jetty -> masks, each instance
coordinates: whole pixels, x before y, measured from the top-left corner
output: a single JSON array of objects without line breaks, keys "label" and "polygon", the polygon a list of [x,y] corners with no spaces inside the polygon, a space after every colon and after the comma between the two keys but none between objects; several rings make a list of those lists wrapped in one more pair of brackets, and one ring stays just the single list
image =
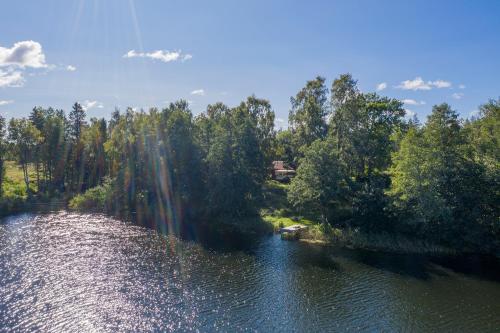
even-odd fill
[{"label": "jetty", "polygon": [[284,227],[279,230],[282,239],[291,240],[295,240],[299,239],[301,232],[307,229],[307,226],[306,226],[298,224],[287,227]]}]

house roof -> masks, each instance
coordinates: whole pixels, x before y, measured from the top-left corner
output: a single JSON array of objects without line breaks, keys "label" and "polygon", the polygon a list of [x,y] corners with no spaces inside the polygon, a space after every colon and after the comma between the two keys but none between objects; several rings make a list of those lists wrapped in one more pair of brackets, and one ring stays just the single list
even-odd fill
[{"label": "house roof", "polygon": [[285,161],[273,161],[273,170],[277,172],[295,172],[295,170],[286,166],[284,162]]}]

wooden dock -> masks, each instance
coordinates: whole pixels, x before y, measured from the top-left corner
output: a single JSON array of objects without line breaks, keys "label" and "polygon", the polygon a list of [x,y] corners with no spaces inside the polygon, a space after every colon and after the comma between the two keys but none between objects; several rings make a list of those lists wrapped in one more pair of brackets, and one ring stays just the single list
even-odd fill
[{"label": "wooden dock", "polygon": [[280,228],[280,233],[291,233],[307,229],[307,226],[297,224],[295,225],[294,225],[287,227]]},{"label": "wooden dock", "polygon": [[289,240],[295,240],[299,239],[301,232],[307,229],[307,226],[296,224],[298,225],[294,225],[287,227],[280,228],[279,233],[280,231],[281,237],[282,239]]}]

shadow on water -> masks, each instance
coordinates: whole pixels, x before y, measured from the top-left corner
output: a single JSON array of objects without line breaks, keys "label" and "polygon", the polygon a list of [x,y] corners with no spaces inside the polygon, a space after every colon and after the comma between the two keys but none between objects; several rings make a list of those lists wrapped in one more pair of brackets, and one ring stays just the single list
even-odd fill
[{"label": "shadow on water", "polygon": [[[293,254],[294,254],[294,258],[293,263],[301,267],[317,267],[317,268],[333,270],[338,272],[341,271],[341,265],[335,261],[335,256],[330,251],[326,251],[322,248],[317,246],[306,244],[297,244],[296,249]],[[293,244],[290,246],[294,246]]]},{"label": "shadow on water", "polygon": [[[249,255],[258,256],[263,243],[267,243],[263,246],[268,250],[287,249],[281,255],[286,256],[287,263],[300,267],[315,267],[328,270],[341,271],[343,266],[335,259],[343,259],[356,262],[380,270],[425,281],[437,276],[446,277],[453,273],[461,274],[483,280],[500,282],[500,259],[496,257],[471,254],[438,256],[415,254],[402,254],[379,251],[333,247],[280,240],[276,235],[270,234],[263,235],[256,233],[240,232],[235,228],[226,228],[222,232],[206,225],[193,225],[183,228],[181,235],[182,240],[193,241],[206,249],[220,253],[242,252]],[[24,215],[29,216],[34,213],[41,214],[50,214],[64,209],[60,203],[56,205],[37,205],[37,209],[29,213],[6,217],[0,219],[0,224],[6,223]],[[161,234],[166,235],[164,231],[154,226],[128,219],[128,223],[155,230]]]},{"label": "shadow on water", "polygon": [[500,282],[500,259],[492,256],[470,255],[465,256],[445,257],[435,257],[430,259],[431,262],[435,264],[443,267],[456,273],[473,276],[485,280]]},{"label": "shadow on water", "polygon": [[[451,255],[438,256],[434,255],[399,253],[359,249],[342,248],[278,240],[274,244],[274,249],[285,247],[288,264],[292,264],[301,267],[315,267],[337,271],[341,271],[341,265],[334,260],[339,257],[353,261],[384,271],[421,280],[429,280],[435,277],[448,277],[452,272],[488,281],[500,282],[500,259],[495,257],[475,254]],[[224,228],[215,228],[209,224],[183,226],[185,227],[180,231],[182,240],[194,241],[206,249],[222,253],[243,252],[250,255],[256,255],[263,242],[276,241],[277,235],[248,232],[243,232],[236,226],[229,224],[224,225]],[[165,234],[160,230],[151,226],[141,224],[142,226],[155,229],[159,232]]]},{"label": "shadow on water", "polygon": [[[311,266],[338,271],[341,270],[341,265],[335,261],[335,258],[342,258],[353,261],[384,271],[421,280],[429,280],[435,277],[448,277],[453,273],[461,274],[483,280],[500,282],[500,259],[496,257],[477,254],[447,255],[434,255],[398,253],[360,249],[354,249],[333,247],[278,240],[278,246],[285,246],[291,248],[287,254],[291,263],[302,267]],[[250,235],[234,233],[225,234],[216,233],[212,234],[205,234],[205,237],[194,239],[200,242],[204,247],[221,252],[243,251],[251,255],[255,254],[255,250],[260,242],[266,241],[266,238],[275,236]]]},{"label": "shadow on water", "polygon": [[324,247],[312,246],[298,242],[281,240],[277,234],[267,232],[263,233],[242,232],[231,228],[222,230],[216,230],[202,226],[191,229],[191,233],[184,233],[183,239],[196,242],[205,248],[220,253],[226,253],[241,252],[256,257],[262,256],[262,248],[267,252],[274,252],[277,256],[281,256],[281,261],[286,262],[287,265],[292,265],[298,267],[314,267],[339,271],[341,267],[334,260],[334,258]]},{"label": "shadow on water", "polygon": [[335,255],[381,270],[404,276],[410,277],[421,280],[431,280],[433,276],[448,277],[452,272],[474,277],[479,279],[500,282],[500,259],[490,256],[468,254],[452,256],[435,256],[415,254],[401,254],[367,250],[361,249],[349,249],[344,248],[335,250]]},{"label": "shadow on water", "polygon": [[18,205],[2,211],[0,208],[0,224],[2,220],[11,216],[15,216],[26,213],[39,214],[56,213],[67,208],[67,204],[65,200],[59,199],[42,200],[36,198],[23,202]]}]

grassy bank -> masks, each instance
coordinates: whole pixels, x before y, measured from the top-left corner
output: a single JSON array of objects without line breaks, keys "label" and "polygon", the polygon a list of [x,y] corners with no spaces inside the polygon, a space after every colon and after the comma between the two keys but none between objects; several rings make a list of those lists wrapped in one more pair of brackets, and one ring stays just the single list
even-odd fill
[{"label": "grassy bank", "polygon": [[[27,191],[26,186],[24,180],[23,172],[21,168],[16,162],[12,161],[5,161],[5,176],[3,186],[3,194],[2,198],[18,198],[26,200],[27,198]],[[37,189],[36,178],[36,173],[34,167],[30,166],[28,169],[29,178],[30,180],[30,188],[33,193],[36,193]]]},{"label": "grassy bank", "polygon": [[29,187],[31,192],[31,196],[29,196],[24,179],[23,172],[17,163],[13,161],[5,161],[5,175],[3,185],[3,192],[0,198],[0,217],[27,211],[38,210],[50,210],[58,208],[65,205],[66,199],[59,197],[51,197],[37,194],[36,173],[34,167],[30,166],[28,170],[29,178]]},{"label": "grassy bank", "polygon": [[289,204],[286,197],[286,192],[288,185],[271,180],[265,183],[263,190],[263,203],[260,211],[260,215],[263,221],[270,225],[276,232],[281,228],[297,224],[306,225],[304,226],[313,227],[317,224],[311,219],[294,213]]},{"label": "grassy bank", "polygon": [[458,254],[458,251],[449,247],[431,243],[420,239],[411,239],[402,235],[383,233],[368,233],[355,229],[347,228],[343,229],[337,228],[324,228],[316,226],[303,234],[300,240],[306,242],[346,247],[380,251],[403,253],[412,253],[446,255]]},{"label": "grassy bank", "polygon": [[[30,203],[23,175],[22,169],[13,161],[5,161],[5,174],[2,189],[2,195],[0,198],[0,217],[15,213],[26,211]],[[36,183],[35,170],[31,168],[29,169],[30,183],[30,188],[32,192],[36,192]]]},{"label": "grassy bank", "polygon": [[[223,219],[219,221],[213,221],[197,225],[202,232],[196,237],[200,238],[204,234],[221,241],[234,238],[235,240],[250,239],[263,234],[273,232],[278,232],[280,228],[291,226],[297,224],[307,226],[307,230],[301,233],[299,239],[300,241],[328,246],[337,246],[395,252],[441,254],[454,254],[459,252],[449,248],[424,241],[388,233],[367,233],[353,228],[337,228],[316,222],[312,216],[303,216],[294,211],[287,201],[287,191],[288,185],[273,181],[267,181],[263,189],[263,200],[260,208],[259,215],[246,217],[238,219]],[[4,194],[0,201],[0,216],[3,216],[33,209],[40,205],[47,207],[61,206],[62,199],[47,198],[35,195],[28,197],[22,171],[16,163],[9,161],[6,165],[6,172],[4,184]],[[69,202],[69,208],[86,212],[90,211],[109,212],[109,195],[112,188],[108,182],[103,184],[75,197]],[[30,188],[33,194],[37,192],[35,170],[30,168]]]},{"label": "grassy bank", "polygon": [[262,219],[272,227],[276,233],[280,228],[298,224],[308,226],[307,230],[300,234],[299,240],[305,242],[325,245],[328,246],[336,246],[405,253],[451,254],[457,253],[457,251],[447,247],[430,243],[419,239],[411,239],[402,235],[391,234],[387,233],[369,233],[363,232],[358,229],[346,228],[336,228],[316,222],[313,217],[305,217],[293,211],[288,202],[286,196],[288,185],[273,181],[268,181],[264,187],[264,199],[263,206],[260,211]]}]

